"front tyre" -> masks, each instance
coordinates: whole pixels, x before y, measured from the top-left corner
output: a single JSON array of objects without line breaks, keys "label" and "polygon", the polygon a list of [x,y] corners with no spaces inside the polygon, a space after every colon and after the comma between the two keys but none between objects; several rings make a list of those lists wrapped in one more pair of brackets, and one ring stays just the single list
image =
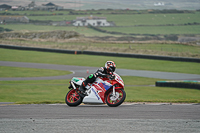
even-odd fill
[{"label": "front tyre", "polygon": [[77,92],[76,90],[72,89],[67,93],[65,100],[66,104],[69,106],[74,107],[80,105],[82,102],[83,98],[81,97],[80,96]]},{"label": "front tyre", "polygon": [[122,89],[118,89],[116,90],[115,91],[115,96],[113,96],[113,90],[110,91],[106,97],[106,102],[108,106],[112,107],[116,107],[122,104],[124,101],[126,97],[126,94],[124,90]]}]

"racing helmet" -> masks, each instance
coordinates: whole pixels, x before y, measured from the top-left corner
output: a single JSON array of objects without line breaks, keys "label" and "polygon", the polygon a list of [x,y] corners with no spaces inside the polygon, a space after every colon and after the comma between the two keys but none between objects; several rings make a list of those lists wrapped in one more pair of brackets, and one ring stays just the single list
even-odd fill
[{"label": "racing helmet", "polygon": [[106,68],[108,72],[114,72],[116,68],[116,66],[114,62],[112,61],[107,61],[105,64],[105,68]]}]

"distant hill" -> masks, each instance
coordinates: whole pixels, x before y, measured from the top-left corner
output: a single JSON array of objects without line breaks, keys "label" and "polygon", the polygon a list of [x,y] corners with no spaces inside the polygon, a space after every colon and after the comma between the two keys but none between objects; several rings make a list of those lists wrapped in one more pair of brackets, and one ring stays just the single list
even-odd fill
[{"label": "distant hill", "polygon": [[[200,0],[34,0],[37,6],[51,2],[57,5],[62,6],[65,8],[70,9],[80,10],[91,9],[133,9],[137,10],[146,9],[168,9],[187,10],[193,10],[200,9]],[[31,4],[31,0],[1,0],[0,2],[0,6],[2,4],[7,4],[13,6],[27,6],[30,2]]]}]

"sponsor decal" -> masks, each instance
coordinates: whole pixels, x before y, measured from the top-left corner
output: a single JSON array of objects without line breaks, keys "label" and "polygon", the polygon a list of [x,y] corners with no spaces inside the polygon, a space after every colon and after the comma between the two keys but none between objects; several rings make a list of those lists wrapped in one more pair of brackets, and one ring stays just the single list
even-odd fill
[{"label": "sponsor decal", "polygon": [[81,79],[76,78],[71,79],[76,82],[77,82]]},{"label": "sponsor decal", "polygon": [[100,87],[106,89],[104,90],[108,90],[112,85],[106,84],[102,82],[97,84],[100,86]]},{"label": "sponsor decal", "polygon": [[99,101],[100,99],[100,98],[98,94],[94,89],[93,87],[92,90],[96,96]]}]

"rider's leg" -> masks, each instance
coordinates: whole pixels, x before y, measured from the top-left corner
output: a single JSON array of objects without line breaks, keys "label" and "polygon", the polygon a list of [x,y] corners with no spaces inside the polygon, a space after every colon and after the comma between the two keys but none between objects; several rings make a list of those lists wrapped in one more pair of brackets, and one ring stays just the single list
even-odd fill
[{"label": "rider's leg", "polygon": [[96,75],[92,74],[91,75],[87,77],[85,81],[84,80],[80,87],[80,91],[84,92],[86,90],[85,86],[89,83],[93,83],[96,79]]}]

